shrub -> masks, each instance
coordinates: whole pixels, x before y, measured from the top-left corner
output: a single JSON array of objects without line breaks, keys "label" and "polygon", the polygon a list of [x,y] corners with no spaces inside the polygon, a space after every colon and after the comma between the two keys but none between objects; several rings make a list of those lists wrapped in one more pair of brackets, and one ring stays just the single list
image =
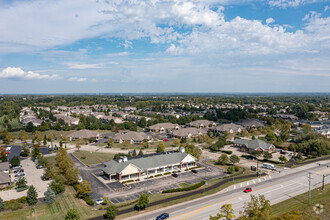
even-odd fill
[{"label": "shrub", "polygon": [[163,176],[163,174],[156,174],[155,177]]},{"label": "shrub", "polygon": [[168,175],[172,173],[171,172],[168,172],[164,173],[164,175]]},{"label": "shrub", "polygon": [[21,192],[26,190],[30,187],[29,186],[25,186],[25,187],[15,189],[18,191],[16,192]]},{"label": "shrub", "polygon": [[94,205],[94,201],[89,197],[91,196],[86,195],[83,199],[86,203],[87,204],[91,206]]},{"label": "shrub", "polygon": [[237,172],[241,169],[240,168],[239,166],[235,166],[234,168],[235,172]]},{"label": "shrub", "polygon": [[232,154],[232,151],[222,150],[222,152],[227,154],[230,155]]},{"label": "shrub", "polygon": [[170,193],[177,192],[188,191],[196,189],[204,185],[205,185],[205,181],[200,181],[202,182],[193,185],[181,188],[170,189],[162,191],[162,193]]},{"label": "shrub", "polygon": [[123,181],[122,184],[124,184],[134,182],[134,180],[126,180],[128,181]]},{"label": "shrub", "polygon": [[56,195],[64,191],[64,185],[62,183],[54,181],[52,181],[50,185],[50,187]]},{"label": "shrub", "polygon": [[154,178],[154,176],[149,176],[149,178]]},{"label": "shrub", "polygon": [[23,196],[23,197],[16,199],[14,199],[7,201],[4,202],[4,209],[7,210],[16,210],[21,209],[26,202],[26,196]]},{"label": "shrub", "polygon": [[73,183],[73,187],[75,190],[76,192],[78,189],[78,187],[79,183],[75,183],[74,185]]}]

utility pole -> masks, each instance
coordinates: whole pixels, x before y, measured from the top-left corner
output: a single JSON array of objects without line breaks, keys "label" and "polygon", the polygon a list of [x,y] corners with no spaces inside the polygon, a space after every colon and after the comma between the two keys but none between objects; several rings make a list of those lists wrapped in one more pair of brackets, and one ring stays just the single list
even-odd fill
[{"label": "utility pole", "polygon": [[324,187],[325,175],[323,174],[322,188],[323,191],[324,189]]},{"label": "utility pole", "polygon": [[309,177],[308,175],[309,183],[309,204],[311,204],[311,172],[309,172]]}]

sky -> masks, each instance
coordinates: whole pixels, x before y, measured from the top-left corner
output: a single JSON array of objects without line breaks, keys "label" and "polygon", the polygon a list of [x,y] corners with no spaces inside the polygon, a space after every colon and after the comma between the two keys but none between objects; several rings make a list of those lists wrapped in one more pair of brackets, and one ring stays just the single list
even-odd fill
[{"label": "sky", "polygon": [[163,0],[0,0],[0,94],[45,93],[160,93],[164,92],[177,93],[183,92],[188,93],[205,92],[209,93],[258,92],[330,92],[330,0]]}]

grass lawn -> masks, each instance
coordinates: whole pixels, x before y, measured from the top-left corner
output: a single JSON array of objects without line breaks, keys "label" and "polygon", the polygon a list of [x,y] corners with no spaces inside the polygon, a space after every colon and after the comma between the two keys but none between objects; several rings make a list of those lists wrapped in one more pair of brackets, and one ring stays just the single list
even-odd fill
[{"label": "grass lawn", "polygon": [[104,162],[108,161],[113,159],[114,155],[115,154],[99,152],[81,151],[77,151],[73,153],[78,159],[86,165],[98,164]]},{"label": "grass lawn", "polygon": [[[311,195],[312,195],[311,204],[310,206],[308,203],[308,192],[302,194],[274,205],[272,207],[272,215],[275,217],[294,210],[298,210],[303,213],[304,219],[330,219],[329,204],[330,206],[330,184],[329,184],[325,186],[325,190],[324,191],[320,190],[320,188],[312,190]],[[324,211],[320,214],[316,214],[313,209],[313,208],[316,204],[322,204],[324,207]]]},{"label": "grass lawn", "polygon": [[[69,209],[77,209],[81,219],[86,219],[104,214],[106,212],[102,210],[98,210],[98,208],[88,206],[83,200],[78,199],[74,197],[75,192],[72,187],[66,187],[66,192],[61,195],[57,197],[56,201],[53,204],[49,205],[44,204],[37,206],[36,212],[38,220],[50,220],[48,219],[57,220],[63,220],[66,214]],[[0,213],[0,219],[13,220],[35,218],[34,213],[34,209],[29,208],[25,208],[20,210],[14,211],[6,211]]]}]

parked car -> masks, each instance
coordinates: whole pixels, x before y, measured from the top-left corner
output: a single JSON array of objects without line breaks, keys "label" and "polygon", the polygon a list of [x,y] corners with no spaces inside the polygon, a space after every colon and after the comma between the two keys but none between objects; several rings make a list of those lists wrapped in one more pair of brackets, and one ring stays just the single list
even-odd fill
[{"label": "parked car", "polygon": [[197,170],[193,169],[195,170],[191,170],[191,172],[196,174],[197,172],[198,174],[198,170]]},{"label": "parked car", "polygon": [[174,177],[178,177],[178,174],[175,173],[171,175]]},{"label": "parked car", "polygon": [[167,213],[163,213],[155,218],[157,219],[155,220],[161,220],[169,218],[169,214]]},{"label": "parked car", "polygon": [[22,172],[20,173],[24,172],[24,169],[20,169],[20,170],[17,171],[20,172]]},{"label": "parked car", "polygon": [[98,205],[102,204],[104,201],[103,199],[99,199],[95,201],[95,204]]},{"label": "parked car", "polygon": [[20,180],[20,178],[18,177],[16,178],[14,178],[15,183],[16,182]]},{"label": "parked car", "polygon": [[252,190],[252,188],[250,187],[248,188],[247,188],[243,191],[246,193],[253,191]]},{"label": "parked car", "polygon": [[280,153],[281,154],[285,155],[286,153],[286,152],[282,150]]},{"label": "parked car", "polygon": [[81,183],[83,180],[81,176],[79,176],[78,183]]},{"label": "parked car", "polygon": [[13,169],[18,170],[16,169],[21,169],[23,167],[20,165],[18,166],[13,167]]},{"label": "parked car", "polygon": [[37,165],[36,168],[38,169],[40,169],[45,168],[41,165]]},{"label": "parked car", "polygon": [[170,141],[167,139],[163,139],[164,142]]},{"label": "parked car", "polygon": [[289,153],[288,157],[289,156],[293,156],[293,153]]},{"label": "parked car", "polygon": [[16,176],[14,177],[18,177],[25,176],[25,174],[23,173],[18,173],[14,175]]}]

